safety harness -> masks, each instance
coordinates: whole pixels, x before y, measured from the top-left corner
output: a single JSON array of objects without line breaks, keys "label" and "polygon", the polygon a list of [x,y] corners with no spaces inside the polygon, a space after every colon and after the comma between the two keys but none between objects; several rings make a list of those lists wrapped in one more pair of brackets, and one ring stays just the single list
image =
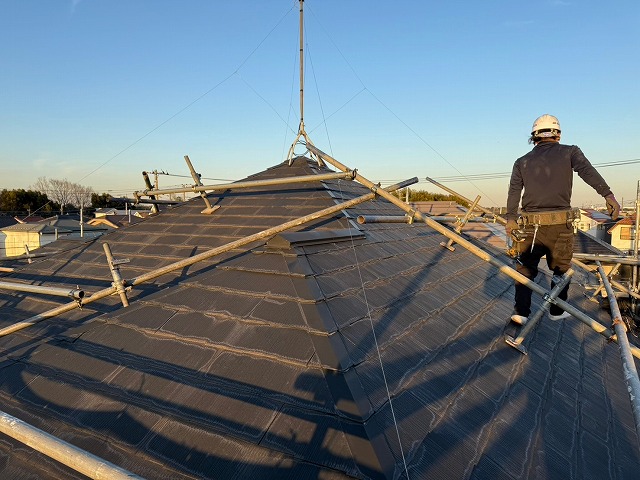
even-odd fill
[{"label": "safety harness", "polygon": [[569,209],[537,212],[522,212],[516,220],[520,229],[512,231],[512,238],[518,243],[524,241],[527,234],[524,228],[533,227],[534,230],[531,248],[533,249],[539,226],[558,225],[566,225],[570,228],[580,217],[580,208]]}]

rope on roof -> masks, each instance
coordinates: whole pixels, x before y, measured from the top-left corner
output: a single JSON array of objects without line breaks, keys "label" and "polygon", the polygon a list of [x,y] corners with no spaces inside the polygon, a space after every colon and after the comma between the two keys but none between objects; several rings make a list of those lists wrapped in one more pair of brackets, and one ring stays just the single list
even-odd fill
[{"label": "rope on roof", "polygon": [[[360,281],[361,282],[362,292],[366,309],[366,316],[369,321],[372,335],[377,354],[381,372],[394,425],[398,442],[400,452],[405,472],[408,480],[410,478],[406,459],[398,425],[385,370],[377,336],[371,315],[371,310],[366,293],[366,290],[360,267],[360,263],[358,259],[353,238],[352,235],[351,240],[352,248]],[[339,183],[341,196],[343,196],[340,181]],[[351,222],[348,222],[349,226],[349,230],[351,233]]]}]

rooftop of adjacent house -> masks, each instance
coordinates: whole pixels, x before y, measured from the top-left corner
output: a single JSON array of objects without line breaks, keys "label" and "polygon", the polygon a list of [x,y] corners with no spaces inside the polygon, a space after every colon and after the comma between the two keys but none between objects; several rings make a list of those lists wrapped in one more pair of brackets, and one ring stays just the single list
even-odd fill
[{"label": "rooftop of adjacent house", "polygon": [[632,216],[630,216],[622,218],[616,222],[615,223],[611,228],[609,231],[610,233],[613,228],[619,227],[617,226],[624,226],[635,225],[636,221],[636,219],[635,215]]},{"label": "rooftop of adjacent house", "polygon": [[1,229],[5,232],[32,232],[40,234],[48,234],[63,233],[70,232],[70,230],[63,227],[57,227],[50,225],[47,223],[19,223],[8,226]]},{"label": "rooftop of adjacent house", "polygon": [[15,217],[16,221],[19,223],[29,223],[40,222],[46,219],[44,217],[37,215],[29,215],[21,218],[19,217]]},{"label": "rooftop of adjacent house", "polygon": [[425,213],[432,215],[458,215],[462,216],[466,213],[466,208],[454,201],[422,201],[410,202],[411,207]]},{"label": "rooftop of adjacent house", "polygon": [[[172,264],[180,268],[135,286],[127,294],[130,307],[124,308],[118,295],[111,295],[33,325],[0,338],[0,397],[2,410],[143,477],[182,479],[209,478],[421,478],[513,479],[530,478],[635,478],[640,460],[640,449],[617,347],[574,318],[552,323],[545,316],[526,339],[527,356],[505,344],[513,296],[513,281],[493,265],[459,246],[452,252],[440,246],[447,238],[424,224],[356,224],[357,215],[400,215],[397,207],[379,197],[276,234],[259,233],[370,192],[353,181],[335,180],[233,190],[207,196],[220,209],[206,216],[199,198],[88,242],[54,247],[61,251],[1,277],[4,281],[83,288],[89,294],[112,290],[113,277],[103,247],[108,243],[120,275],[130,281]],[[3,478],[84,478],[75,472],[5,436],[0,442],[0,473]],[[0,292],[0,328],[35,317],[69,301],[60,297]],[[585,288],[596,280],[579,271],[571,288],[569,302],[606,326],[611,319]],[[286,162],[249,177],[255,180],[330,173],[329,169],[299,156],[290,167]],[[507,263],[511,262],[500,250],[470,237],[471,241]],[[217,254],[192,265],[176,263],[207,251]],[[537,280],[548,289],[548,271]],[[534,308],[544,300],[534,293]]]},{"label": "rooftop of adjacent house", "polygon": [[87,222],[88,225],[97,226],[107,226],[111,228],[119,228],[137,223],[143,220],[147,215],[142,216],[132,215],[123,215],[110,214],[102,216],[91,219]]},{"label": "rooftop of adjacent house", "polygon": [[12,216],[0,214],[0,228],[4,228],[15,224],[19,222],[14,218]]},{"label": "rooftop of adjacent house", "polygon": [[104,217],[121,216],[119,217],[129,216],[142,218],[147,216],[152,212],[148,209],[141,210],[123,209],[119,209],[111,207],[102,207],[104,208],[99,208],[94,211],[94,215],[96,218],[100,217]]},{"label": "rooftop of adjacent house", "polygon": [[83,225],[80,224],[81,218],[79,214],[73,214],[69,215],[58,215],[47,218],[38,223],[47,224],[58,229],[62,228],[74,232],[79,232],[81,229],[87,232],[95,232],[106,231],[106,228],[100,226],[96,226],[88,224],[87,219],[83,219]]},{"label": "rooftop of adjacent house", "polygon": [[604,213],[594,209],[581,209],[581,213],[586,216],[599,223],[611,223],[611,217]]}]

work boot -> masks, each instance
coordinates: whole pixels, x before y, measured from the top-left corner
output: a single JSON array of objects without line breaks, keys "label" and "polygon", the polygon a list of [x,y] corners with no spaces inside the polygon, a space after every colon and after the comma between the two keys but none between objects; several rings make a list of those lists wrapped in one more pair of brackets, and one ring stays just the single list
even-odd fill
[{"label": "work boot", "polygon": [[511,315],[511,321],[522,326],[523,326],[527,323],[528,319],[528,317],[516,314]]},{"label": "work boot", "polygon": [[564,310],[561,314],[555,315],[549,313],[549,319],[553,321],[559,321],[559,320],[567,318],[571,316],[572,315],[565,311]]}]

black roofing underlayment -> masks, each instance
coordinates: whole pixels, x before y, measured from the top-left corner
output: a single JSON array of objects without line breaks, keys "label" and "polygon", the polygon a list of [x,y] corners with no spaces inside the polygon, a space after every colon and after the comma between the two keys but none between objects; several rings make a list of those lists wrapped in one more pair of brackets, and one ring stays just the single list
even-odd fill
[{"label": "black roofing underlayment", "polygon": [[[573,318],[553,323],[544,317],[526,342],[529,354],[525,356],[503,342],[514,296],[512,280],[459,245],[453,253],[439,245],[446,238],[423,224],[358,224],[353,220],[360,214],[395,215],[403,213],[386,201],[378,199],[274,237],[262,240],[163,276],[129,291],[130,306],[124,309],[116,295],[0,338],[0,403],[4,411],[134,473],[150,479],[238,478],[309,479],[365,478],[418,479],[638,479],[640,451],[617,347]],[[205,206],[199,198],[85,244],[58,244],[62,253],[32,262],[2,279],[54,286],[79,286],[91,293],[110,286],[112,280],[101,243],[108,242],[115,258],[130,260],[119,268],[126,279],[369,192],[354,181],[336,180],[225,192],[208,196],[219,208],[212,216],[199,213]],[[85,478],[19,443],[0,434],[0,478]],[[67,302],[58,297],[0,292],[0,328]],[[260,179],[326,173],[327,169],[301,157],[250,177]],[[606,325],[610,316],[589,299],[581,283],[587,278],[573,280],[569,302]],[[540,283],[548,287],[549,277],[541,274]]]}]

